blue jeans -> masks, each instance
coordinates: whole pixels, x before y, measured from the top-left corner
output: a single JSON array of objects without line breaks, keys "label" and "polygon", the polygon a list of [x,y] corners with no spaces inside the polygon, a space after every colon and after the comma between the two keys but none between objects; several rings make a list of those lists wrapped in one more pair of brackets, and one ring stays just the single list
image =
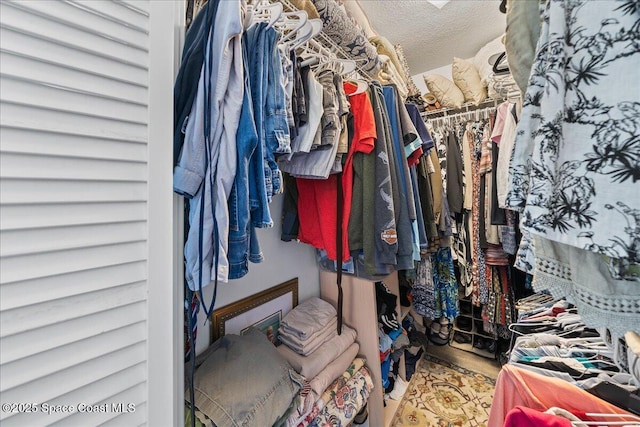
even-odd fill
[{"label": "blue jeans", "polygon": [[250,176],[249,185],[250,205],[252,213],[251,220],[252,224],[257,227],[268,227],[273,224],[268,205],[273,190],[272,187],[271,172],[266,161],[266,148],[264,134],[264,101],[266,88],[262,77],[265,58],[264,39],[265,33],[264,28],[266,23],[258,23],[251,27],[245,34],[244,39],[247,52],[247,61],[249,68],[250,91],[253,108],[253,114],[258,141],[255,151],[249,162]]},{"label": "blue jeans", "polygon": [[259,144],[254,118],[249,77],[246,67],[247,62],[246,33],[243,37],[243,53],[245,66],[244,93],[241,115],[236,138],[237,152],[237,171],[228,204],[230,219],[228,250],[229,270],[229,279],[239,279],[248,273],[248,260],[255,263],[261,262],[263,258],[256,235],[255,229],[250,220],[252,214],[250,204],[250,200],[252,196],[250,182],[258,182],[256,171],[250,167],[251,160],[260,152],[257,148]]},{"label": "blue jeans", "polygon": [[[291,153],[291,146],[288,116],[287,97],[284,86],[282,85],[284,72],[282,63],[281,54],[277,44],[280,34],[273,28],[268,28],[268,40],[270,44],[270,55],[268,59],[268,85],[266,110],[267,114],[265,126],[268,150],[273,157],[274,164],[277,170],[277,165],[274,158],[278,155]],[[281,182],[278,185],[278,192],[281,187]]]},{"label": "blue jeans", "polygon": [[257,23],[247,31],[249,43],[249,57],[251,85],[258,137],[263,148],[263,166],[267,198],[269,202],[274,194],[279,193],[282,185],[279,171],[276,161],[276,155],[290,152],[290,137],[287,119],[286,96],[281,83],[282,77],[282,66],[277,46],[278,32],[273,28],[267,28],[267,23]]}]

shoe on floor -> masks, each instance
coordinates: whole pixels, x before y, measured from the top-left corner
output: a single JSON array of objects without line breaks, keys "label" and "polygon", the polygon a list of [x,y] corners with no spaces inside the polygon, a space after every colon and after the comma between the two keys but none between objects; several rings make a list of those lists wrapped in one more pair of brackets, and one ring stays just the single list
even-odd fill
[{"label": "shoe on floor", "polygon": [[402,379],[403,378],[397,377],[395,383],[393,390],[389,393],[389,398],[393,400],[401,400],[409,384]]},{"label": "shoe on floor", "polygon": [[429,339],[433,344],[441,346],[447,344],[449,341],[449,332],[452,325],[448,323],[442,324],[438,322],[434,321],[431,325]]},{"label": "shoe on floor", "polygon": [[456,331],[454,334],[453,338],[455,342],[462,344],[466,344],[471,343],[472,339],[471,335],[463,333]]},{"label": "shoe on floor", "polygon": [[473,343],[473,347],[482,350],[484,350],[486,345],[485,342],[484,338],[475,336],[476,337]]}]

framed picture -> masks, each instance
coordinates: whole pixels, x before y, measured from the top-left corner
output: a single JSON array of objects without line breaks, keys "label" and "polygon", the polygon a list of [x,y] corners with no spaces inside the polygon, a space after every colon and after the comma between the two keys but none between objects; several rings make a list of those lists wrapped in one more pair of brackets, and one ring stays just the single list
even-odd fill
[{"label": "framed picture", "polygon": [[298,304],[298,277],[281,284],[226,306],[214,311],[212,315],[211,338],[212,342],[227,334],[234,334],[243,335],[252,327],[260,329],[275,345],[279,345],[278,328],[283,317]]}]

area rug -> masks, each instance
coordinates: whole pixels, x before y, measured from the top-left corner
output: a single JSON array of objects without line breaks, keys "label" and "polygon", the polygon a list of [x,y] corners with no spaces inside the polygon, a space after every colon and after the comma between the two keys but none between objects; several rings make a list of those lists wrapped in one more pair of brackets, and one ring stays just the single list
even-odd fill
[{"label": "area rug", "polygon": [[426,353],[420,361],[391,424],[395,427],[413,426],[428,427],[486,427],[495,386],[495,380],[487,376],[456,365]]}]

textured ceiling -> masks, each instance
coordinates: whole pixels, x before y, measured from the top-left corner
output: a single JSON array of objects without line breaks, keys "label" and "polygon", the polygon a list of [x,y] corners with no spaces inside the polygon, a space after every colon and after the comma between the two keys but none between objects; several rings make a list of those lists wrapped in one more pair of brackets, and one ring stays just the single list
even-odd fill
[{"label": "textured ceiling", "polygon": [[500,0],[452,0],[440,9],[425,0],[359,0],[360,5],[368,17],[371,25],[378,34],[385,37],[393,44],[401,43],[411,72],[415,75],[450,64],[454,57],[467,58],[473,57],[480,48],[503,33],[505,28],[505,15],[499,11]]}]

